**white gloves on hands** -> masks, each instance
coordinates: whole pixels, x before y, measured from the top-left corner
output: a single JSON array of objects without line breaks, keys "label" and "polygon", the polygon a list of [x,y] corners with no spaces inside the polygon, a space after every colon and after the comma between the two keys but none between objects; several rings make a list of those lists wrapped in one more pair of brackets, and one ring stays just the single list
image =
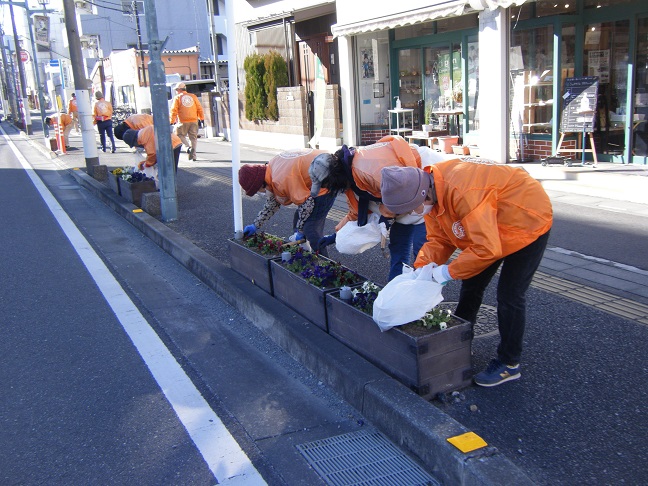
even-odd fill
[{"label": "white gloves on hands", "polygon": [[440,266],[434,266],[432,273],[433,277],[436,282],[443,285],[454,279],[449,275],[448,265],[442,265]]}]

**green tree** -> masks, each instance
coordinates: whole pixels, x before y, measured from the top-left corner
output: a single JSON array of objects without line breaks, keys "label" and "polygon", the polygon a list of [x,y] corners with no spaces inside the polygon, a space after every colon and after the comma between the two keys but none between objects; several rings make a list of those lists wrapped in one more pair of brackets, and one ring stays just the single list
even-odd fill
[{"label": "green tree", "polygon": [[246,75],[246,82],[245,93],[246,107],[245,114],[247,119],[255,121],[266,118],[265,111],[267,104],[267,97],[266,90],[264,86],[264,79],[265,69],[264,58],[258,54],[253,54],[246,57],[244,64],[244,68]]},{"label": "green tree", "polygon": [[277,88],[280,87],[288,86],[288,77],[287,64],[283,57],[276,51],[271,51],[264,56],[264,64],[265,68],[264,81],[264,85],[267,96],[267,105],[265,111],[265,115],[267,119],[275,120],[279,120],[279,113],[277,99]]}]

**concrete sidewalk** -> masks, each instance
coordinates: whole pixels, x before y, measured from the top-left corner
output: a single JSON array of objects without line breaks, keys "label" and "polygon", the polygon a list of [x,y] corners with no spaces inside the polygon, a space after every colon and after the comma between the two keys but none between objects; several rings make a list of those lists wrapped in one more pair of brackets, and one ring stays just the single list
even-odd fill
[{"label": "concrete sidewalk", "polygon": [[[183,224],[171,223],[166,225],[144,213],[132,213],[133,207],[82,171],[72,171],[79,183],[115,210],[193,272],[225,300],[241,312],[322,380],[326,382],[392,440],[419,458],[431,472],[448,484],[531,484],[528,475],[493,446],[465,455],[448,445],[446,438],[470,430],[439,408],[430,405],[313,326],[308,325],[290,310],[254,287],[226,266],[227,257],[219,252],[213,239],[223,238],[232,223],[225,220],[227,209],[198,207],[185,196],[187,191],[215,182],[232,185],[229,175],[228,142],[200,139],[197,164],[187,160],[186,153],[181,156],[180,175],[189,174],[179,196],[183,219],[193,218],[204,234],[212,228],[205,222],[216,219],[222,227],[218,234],[205,237],[205,241],[183,237]],[[648,324],[648,272],[640,269],[619,267],[613,263],[592,260],[582,255],[553,251],[546,254],[533,287],[548,292],[559,293],[571,300],[631,321]],[[639,216],[648,216],[648,171],[642,167],[601,164],[595,169],[588,167],[543,167],[539,164],[522,165],[550,191],[556,191],[551,197],[584,197],[586,205],[612,199]],[[100,154],[100,163],[113,167],[133,165],[137,157],[120,142],[116,154]],[[57,156],[44,149],[44,154],[54,158],[61,168],[86,167],[82,150],[72,151],[66,156]],[[278,151],[248,148],[242,151],[242,161],[265,161]],[[208,252],[199,248],[195,243],[212,250]],[[182,208],[186,202],[192,202],[192,207]],[[557,270],[564,278],[554,277]]]}]

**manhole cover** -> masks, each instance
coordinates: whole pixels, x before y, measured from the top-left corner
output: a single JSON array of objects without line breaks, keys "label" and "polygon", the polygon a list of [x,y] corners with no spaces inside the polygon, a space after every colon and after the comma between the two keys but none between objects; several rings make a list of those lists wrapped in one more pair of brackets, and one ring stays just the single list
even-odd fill
[{"label": "manhole cover", "polygon": [[355,485],[372,486],[384,485],[397,486],[440,486],[438,482],[381,434],[374,430],[361,430],[296,446],[306,460],[328,485],[341,486]]},{"label": "manhole cover", "polygon": [[[497,311],[496,307],[482,304],[478,312],[477,321],[474,327],[474,337],[476,338],[488,336],[498,332],[498,328]],[[444,309],[448,309],[454,312],[458,302],[443,302],[438,305]]]}]

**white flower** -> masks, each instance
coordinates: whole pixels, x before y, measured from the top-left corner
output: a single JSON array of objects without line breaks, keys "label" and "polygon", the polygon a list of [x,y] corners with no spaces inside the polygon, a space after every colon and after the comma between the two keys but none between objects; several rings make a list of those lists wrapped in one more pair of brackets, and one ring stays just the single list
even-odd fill
[{"label": "white flower", "polygon": [[443,322],[439,323],[439,326],[440,330],[444,330],[447,329],[447,324],[446,322]]}]

